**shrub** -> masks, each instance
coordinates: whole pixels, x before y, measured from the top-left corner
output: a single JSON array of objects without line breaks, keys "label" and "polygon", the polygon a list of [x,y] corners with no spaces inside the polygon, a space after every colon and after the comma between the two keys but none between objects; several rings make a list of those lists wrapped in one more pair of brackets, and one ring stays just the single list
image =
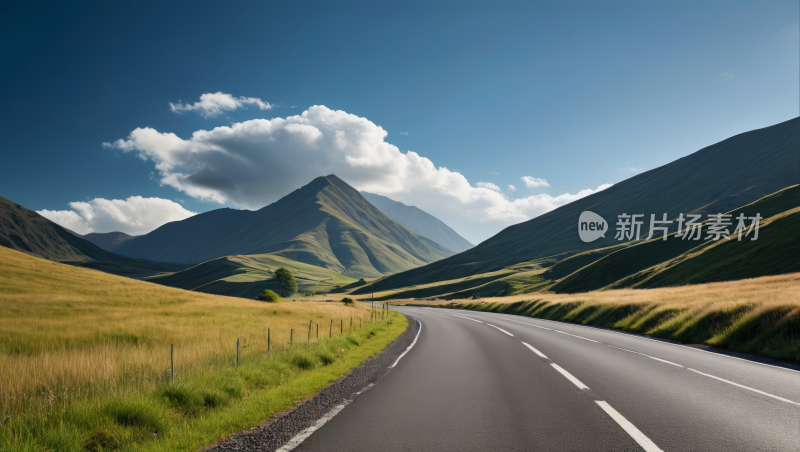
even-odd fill
[{"label": "shrub", "polygon": [[276,303],[281,302],[282,298],[278,294],[271,290],[266,289],[257,298],[257,300],[262,301]]},{"label": "shrub", "polygon": [[346,297],[341,300],[342,304],[343,303],[347,306],[355,306],[355,303],[353,299],[348,297]]},{"label": "shrub", "polygon": [[120,446],[120,442],[106,430],[99,430],[91,437],[83,449],[89,452],[95,452],[110,451],[118,449]]}]

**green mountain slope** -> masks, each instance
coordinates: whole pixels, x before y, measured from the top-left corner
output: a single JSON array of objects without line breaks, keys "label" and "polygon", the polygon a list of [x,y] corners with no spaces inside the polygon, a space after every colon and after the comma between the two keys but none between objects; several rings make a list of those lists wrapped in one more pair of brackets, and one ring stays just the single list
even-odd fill
[{"label": "green mountain slope", "polygon": [[[578,217],[582,211],[591,211],[605,218],[613,232],[618,214],[643,213],[647,222],[653,213],[660,219],[662,212],[674,219],[680,214],[711,209],[720,212],[749,203],[756,195],[773,193],[800,181],[800,117],[773,126],[740,134],[708,147],[668,164],[623,181],[607,189],[554,210],[531,220],[509,227],[473,248],[437,262],[378,280],[361,290],[385,291],[455,279],[499,270],[525,261],[565,253],[576,253],[620,244],[611,233],[591,243],[583,243],[578,236]],[[650,224],[645,224],[641,232],[646,233]]]},{"label": "green mountain slope", "polygon": [[[758,213],[765,219],[760,222],[759,240],[753,241],[746,239],[742,240],[703,241],[683,240],[671,234],[667,240],[655,239],[639,242],[626,247],[611,249],[609,253],[562,278],[549,289],[555,292],[575,293],[602,289],[608,287],[655,287],[659,286],[730,280],[745,277],[763,276],[791,272],[800,256],[800,248],[795,234],[787,228],[800,217],[790,214],[800,206],[800,186],[795,185],[729,212],[734,219],[740,212],[748,216]],[[748,259],[751,263],[751,268],[740,271],[725,271],[726,266],[731,265],[731,259]],[[559,267],[578,256],[574,256],[543,273],[542,276],[554,280],[561,274]],[[707,267],[715,269],[711,273],[701,266],[708,263],[709,256],[715,256],[720,260]],[[775,245],[787,251],[793,251],[797,257],[791,258],[782,252],[770,251]],[[685,278],[675,278],[677,262],[681,264],[681,269],[693,269],[681,273]],[[655,274],[668,270],[673,276],[666,279],[664,273],[655,278]]]},{"label": "green mountain slope", "polygon": [[431,240],[455,252],[462,252],[475,246],[462,237],[446,224],[435,217],[416,207],[403,204],[387,197],[366,192],[360,192],[364,197],[382,212],[399,223],[418,234]]},{"label": "green mountain slope", "polygon": [[211,260],[177,273],[147,279],[152,282],[179,288],[213,294],[240,297],[253,299],[265,289],[269,289],[281,294],[280,284],[274,277],[274,271],[281,267],[287,268],[295,277],[300,293],[325,293],[343,286],[354,283],[355,279],[340,275],[329,269],[301,263],[283,257],[271,255],[225,256]]},{"label": "green mountain slope", "polygon": [[344,275],[355,277],[375,277],[416,267],[450,256],[452,252],[431,240],[420,236],[383,214],[356,191],[335,175],[318,178],[276,202],[257,211],[240,211],[229,209],[221,209],[198,215],[182,221],[167,224],[148,234],[126,242],[116,250],[121,254],[144,259],[190,263],[199,263],[225,256],[269,254],[312,265],[327,268]]},{"label": "green mountain slope", "polygon": [[186,265],[157,262],[131,258],[115,254],[102,249],[79,235],[52,222],[36,213],[0,196],[0,245],[41,258],[104,271],[124,276],[135,277],[143,277],[186,269]]}]

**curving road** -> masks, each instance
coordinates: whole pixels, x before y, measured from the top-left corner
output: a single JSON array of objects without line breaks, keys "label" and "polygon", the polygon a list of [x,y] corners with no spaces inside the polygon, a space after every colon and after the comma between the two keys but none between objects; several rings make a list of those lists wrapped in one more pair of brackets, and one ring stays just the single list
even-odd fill
[{"label": "curving road", "polygon": [[492,450],[553,451],[800,451],[800,372],[613,331],[510,315],[426,308],[399,307],[398,311],[418,320],[422,327],[417,343],[378,384],[354,400],[293,450],[302,451],[488,451]]}]

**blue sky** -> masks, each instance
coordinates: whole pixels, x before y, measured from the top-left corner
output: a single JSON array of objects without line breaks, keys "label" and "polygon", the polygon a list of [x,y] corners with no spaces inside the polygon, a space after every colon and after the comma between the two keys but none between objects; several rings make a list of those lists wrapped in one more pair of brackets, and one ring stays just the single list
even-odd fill
[{"label": "blue sky", "polygon": [[[220,5],[105,2],[80,6],[51,5],[24,6],[0,17],[4,96],[1,195],[34,210],[67,211],[75,201],[125,200],[132,196],[170,200],[195,213],[226,206],[255,209],[303,185],[329,166],[300,173],[281,167],[281,159],[262,160],[264,176],[286,174],[279,185],[244,185],[235,190],[252,190],[243,198],[224,191],[215,201],[165,183],[152,158],[143,161],[141,151],[102,146],[147,127],[188,140],[193,132],[258,119],[287,118],[316,105],[354,116],[386,130],[385,143],[404,153],[411,151],[450,172],[430,175],[452,181],[444,184],[389,174],[385,183],[353,172],[348,183],[424,208],[476,244],[502,229],[574,198],[582,190],[594,190],[664,164],[733,135],[799,116],[800,50],[798,1],[611,2],[285,2]],[[174,113],[169,102],[195,103],[202,94],[218,92],[261,99],[274,107],[264,111],[251,104],[209,119],[194,112]],[[129,214],[148,218],[89,224],[97,232],[113,227],[140,234],[176,212],[151,203],[151,211],[131,210]],[[523,176],[547,180],[547,185],[525,187]],[[464,191],[463,182],[481,190]]]}]

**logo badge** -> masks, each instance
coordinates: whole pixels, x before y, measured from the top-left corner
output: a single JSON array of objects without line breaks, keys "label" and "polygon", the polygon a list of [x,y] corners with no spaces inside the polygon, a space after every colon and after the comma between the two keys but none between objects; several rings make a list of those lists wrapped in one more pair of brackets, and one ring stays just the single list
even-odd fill
[{"label": "logo badge", "polygon": [[605,238],[605,234],[608,229],[608,224],[602,217],[590,211],[583,211],[579,218],[579,231],[580,239],[584,242],[591,242],[601,237]]}]

